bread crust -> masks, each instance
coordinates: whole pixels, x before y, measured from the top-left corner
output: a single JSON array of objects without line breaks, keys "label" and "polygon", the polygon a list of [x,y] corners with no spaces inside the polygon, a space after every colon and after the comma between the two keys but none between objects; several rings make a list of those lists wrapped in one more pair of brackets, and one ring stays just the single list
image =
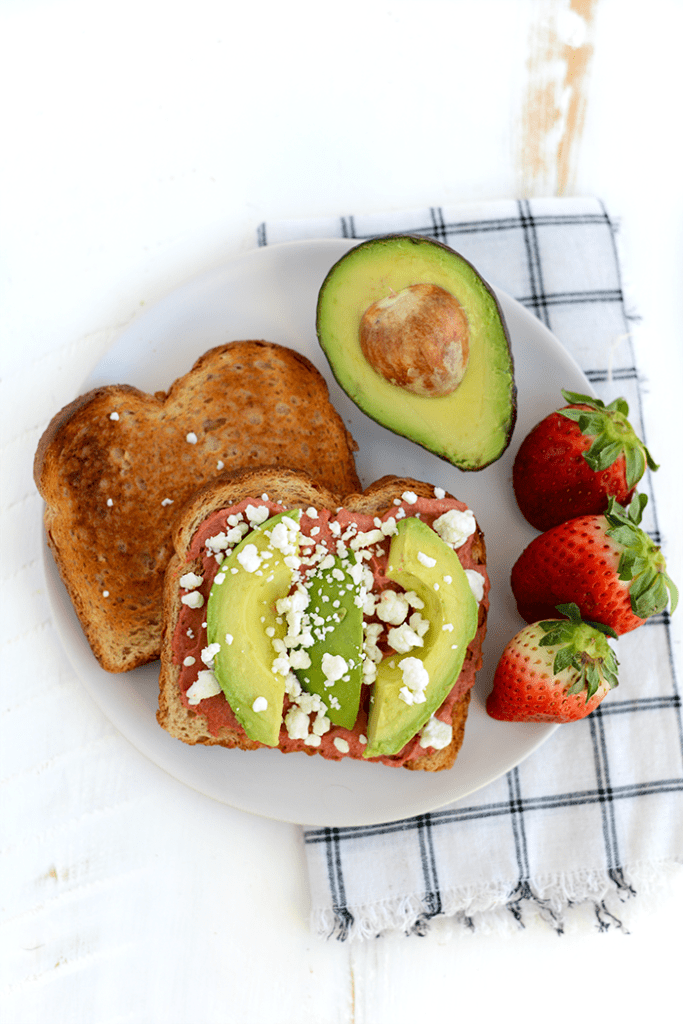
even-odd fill
[{"label": "bread crust", "polygon": [[314,475],[322,484],[340,492],[360,486],[354,462],[355,442],[332,405],[324,378],[306,357],[290,349],[261,340],[234,341],[209,350],[165,392],[149,394],[128,385],[109,385],[80,396],[55,415],[40,439],[34,459],[34,481],[45,502],[44,523],[49,546],[94,655],[106,671],[122,672],[156,659],[161,651],[163,575],[173,550],[172,530],[180,509],[198,489],[222,474],[254,466],[285,465]]},{"label": "bread crust", "polygon": [[[272,500],[288,508],[306,508],[310,506],[333,509],[343,506],[351,512],[380,516],[407,490],[421,497],[434,498],[434,487],[422,481],[388,475],[376,481],[363,491],[359,489],[346,495],[334,494],[300,473],[271,467],[263,470],[244,471],[205,487],[186,506],[174,529],[175,552],[169,563],[164,586],[164,626],[160,669],[158,722],[169,733],[186,743],[212,745],[249,750],[260,749],[262,745],[249,739],[241,732],[224,726],[213,734],[200,710],[189,709],[181,699],[179,684],[180,668],[173,660],[173,638],[181,607],[180,577],[188,571],[201,572],[201,558],[188,562],[188,554],[194,534],[207,517],[213,513],[237,504],[245,498],[255,498],[265,493]],[[409,770],[440,771],[453,766],[463,741],[471,693],[468,689],[452,708],[453,738],[448,746],[408,761],[401,765]],[[470,665],[474,660],[475,671],[481,666],[482,646],[486,631],[487,607],[480,603],[477,633],[468,648],[467,658]],[[486,552],[483,534],[478,526],[471,546],[474,562],[486,569]],[[316,748],[305,748],[302,752],[312,756],[320,752]]]}]

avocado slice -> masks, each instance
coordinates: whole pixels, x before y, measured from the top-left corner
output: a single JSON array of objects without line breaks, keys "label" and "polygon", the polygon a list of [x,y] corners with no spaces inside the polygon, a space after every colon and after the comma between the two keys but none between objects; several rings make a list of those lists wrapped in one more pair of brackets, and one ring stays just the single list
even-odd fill
[{"label": "avocado slice", "polygon": [[[463,470],[480,470],[500,458],[510,442],[516,417],[516,390],[508,332],[501,308],[491,288],[465,258],[442,243],[420,236],[392,235],[365,240],[345,254],[328,272],[318,295],[316,325],[318,339],[339,385],[361,410],[386,428],[408,438]],[[400,375],[388,376],[374,368],[361,346],[361,331],[366,312],[375,304],[382,305],[427,283],[447,293],[464,314],[468,331],[465,374],[450,394],[416,394],[401,383],[391,383]],[[414,351],[429,347],[421,341]],[[382,351],[382,337],[374,349]]]},{"label": "avocado slice", "polygon": [[[462,669],[468,645],[475,635],[478,623],[478,605],[458,557],[454,550],[421,520],[411,517],[399,521],[397,534],[392,538],[386,575],[407,590],[415,591],[426,607],[421,613],[431,624],[424,638],[424,646],[407,655],[388,656],[379,664],[368,721],[368,743],[363,756],[369,758],[397,754],[418,732],[443,702],[455,683]],[[421,678],[428,678],[423,700],[410,703],[410,678],[419,684]],[[405,674],[406,662],[410,662],[411,673]]]},{"label": "avocado slice", "polygon": [[310,668],[294,670],[303,688],[320,696],[327,708],[326,715],[333,724],[352,730],[358,714],[362,679],[363,611],[360,599],[360,585],[349,572],[352,563],[334,556],[334,564],[319,568],[308,580],[309,603],[306,612],[314,642],[307,650],[311,663]]},{"label": "avocado slice", "polygon": [[213,661],[213,671],[236,717],[250,738],[269,746],[277,746],[282,722],[285,687],[285,676],[272,670],[276,654],[273,645],[273,638],[284,638],[288,627],[275,610],[275,602],[289,593],[292,582],[292,568],[285,563],[285,557],[299,550],[298,512],[285,512],[270,518],[245,536],[223,562],[212,586],[207,604],[207,643],[221,646]]}]

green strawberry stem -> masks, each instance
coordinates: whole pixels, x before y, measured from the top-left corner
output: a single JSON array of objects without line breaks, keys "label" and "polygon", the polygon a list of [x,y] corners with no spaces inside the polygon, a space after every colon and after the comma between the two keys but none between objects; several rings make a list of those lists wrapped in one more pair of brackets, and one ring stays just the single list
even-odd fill
[{"label": "green strawberry stem", "polygon": [[586,703],[596,693],[602,682],[606,682],[611,689],[618,685],[618,662],[615,654],[607,641],[606,636],[618,637],[613,629],[607,625],[582,620],[578,606],[573,603],[556,607],[566,619],[544,621],[539,624],[546,634],[538,643],[543,647],[557,647],[552,671],[557,675],[565,669],[572,668],[578,672],[578,677],[566,693],[572,694],[586,692]]},{"label": "green strawberry stem", "polygon": [[576,422],[582,433],[593,440],[590,448],[582,454],[584,459],[596,473],[609,468],[623,453],[625,462],[626,482],[629,488],[634,487],[642,477],[647,465],[652,470],[658,469],[647,448],[636,434],[628,420],[629,406],[623,398],[618,398],[608,405],[599,399],[562,389],[563,398],[571,404],[588,406],[588,409],[559,409],[560,414]]},{"label": "green strawberry stem", "polygon": [[643,494],[636,494],[626,510],[611,496],[605,516],[608,526],[606,533],[614,542],[623,548],[618,565],[619,580],[631,582],[629,590],[632,612],[640,618],[645,619],[664,610],[671,601],[670,612],[674,611],[678,602],[678,589],[665,570],[666,562],[661,550],[639,526],[648,498]]}]

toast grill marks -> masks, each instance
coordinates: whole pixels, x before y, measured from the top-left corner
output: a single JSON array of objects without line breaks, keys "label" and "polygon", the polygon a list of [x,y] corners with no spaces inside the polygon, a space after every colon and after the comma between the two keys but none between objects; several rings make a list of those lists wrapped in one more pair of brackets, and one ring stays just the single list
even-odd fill
[{"label": "toast grill marks", "polygon": [[100,388],[80,397],[55,416],[37,446],[34,470],[36,484],[46,503],[45,524],[48,542],[93,652],[105,669],[118,673],[157,658],[160,650],[163,577],[172,549],[171,532],[181,506],[202,486],[220,474],[256,465],[286,465],[308,473],[341,494],[360,487],[352,453],[357,447],[330,402],[325,380],[303,355],[265,341],[239,341],[211,349],[165,393],[147,394],[123,384]]},{"label": "toast grill marks", "polygon": [[[244,474],[238,482],[207,487],[204,494],[191,502],[175,531],[176,555],[172,560],[166,578],[166,630],[163,648],[158,721],[168,732],[187,743],[215,744],[254,750],[260,745],[248,739],[231,715],[222,696],[210,698],[194,709],[188,708],[179,693],[196,674],[196,668],[184,669],[174,663],[172,645],[175,630],[181,620],[180,577],[190,569],[205,577],[205,600],[216,566],[206,571],[199,554],[203,548],[202,537],[215,531],[206,524],[212,514],[245,501],[258,502],[254,496],[267,493],[274,502],[284,507],[305,509],[308,504],[333,509],[342,505],[353,513],[379,517],[397,511],[392,501],[406,490],[412,490],[421,497],[434,499],[434,488],[420,482],[387,477],[375,483],[363,493],[321,502],[322,494],[315,494],[297,474],[281,474],[273,471],[268,474]],[[404,751],[404,757],[382,758],[383,763],[434,771],[452,766],[462,743],[470,696],[469,689],[481,664],[481,649],[486,628],[487,600],[480,604],[478,632],[469,647],[462,674],[445,705],[452,706],[453,740],[446,749],[424,752],[415,738]],[[485,569],[485,549],[482,533],[478,530],[462,550],[469,549],[472,565]],[[336,756],[330,749],[334,736],[353,741],[345,730],[333,727],[325,743],[327,755]],[[313,754],[321,750],[298,742],[292,743],[285,738],[283,749]],[[200,637],[196,650],[181,652],[194,654],[199,665],[199,650],[207,642]],[[364,690],[366,705],[370,690]],[[197,612],[197,624],[203,613]],[[405,753],[414,759],[405,761]]]}]

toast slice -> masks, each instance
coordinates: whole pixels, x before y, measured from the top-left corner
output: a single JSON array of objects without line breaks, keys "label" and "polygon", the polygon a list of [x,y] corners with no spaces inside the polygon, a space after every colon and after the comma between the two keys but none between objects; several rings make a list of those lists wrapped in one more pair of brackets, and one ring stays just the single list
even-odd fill
[{"label": "toast slice", "polygon": [[159,657],[162,626],[161,614],[164,573],[173,550],[171,533],[180,508],[196,490],[223,473],[260,465],[282,465],[313,474],[325,485],[341,493],[359,487],[353,454],[357,446],[330,402],[326,381],[308,359],[293,350],[264,341],[235,341],[209,350],[165,392],[148,394],[127,385],[102,386],[78,398],[55,416],[40,439],[34,462],[34,480],[45,502],[44,523],[50,548],[91,648],[104,669],[122,673]]},{"label": "toast slice", "polygon": [[[164,631],[162,643],[158,719],[160,725],[173,736],[186,743],[255,750],[263,745],[249,738],[234,717],[222,692],[190,706],[185,694],[202,665],[200,652],[206,645],[206,607],[212,579],[211,558],[206,547],[207,533],[227,510],[266,497],[277,507],[288,509],[347,509],[350,513],[376,517],[395,511],[404,494],[435,501],[434,486],[412,479],[387,476],[367,487],[342,496],[298,472],[269,468],[243,472],[212,483],[192,497],[177,520],[173,532],[174,553],[167,570],[164,591]],[[488,578],[486,574],[486,552],[483,534],[477,525],[475,532],[457,552],[462,564],[479,571],[485,581],[484,599],[480,600],[476,634],[469,645],[462,671],[441,709],[452,724],[452,737],[448,745],[439,749],[421,748],[418,737],[396,757],[377,759],[386,764],[416,770],[439,771],[452,766],[462,745],[472,686],[481,663],[488,608]],[[192,620],[182,602],[187,573],[202,577],[202,603]],[[295,748],[308,754],[323,753],[320,747],[284,743],[282,730],[279,748],[285,753]],[[184,660],[191,651],[195,667],[187,668]],[[443,504],[456,500],[447,493],[443,499]],[[332,751],[335,760],[343,756]],[[213,576],[220,568],[213,565]]]}]

